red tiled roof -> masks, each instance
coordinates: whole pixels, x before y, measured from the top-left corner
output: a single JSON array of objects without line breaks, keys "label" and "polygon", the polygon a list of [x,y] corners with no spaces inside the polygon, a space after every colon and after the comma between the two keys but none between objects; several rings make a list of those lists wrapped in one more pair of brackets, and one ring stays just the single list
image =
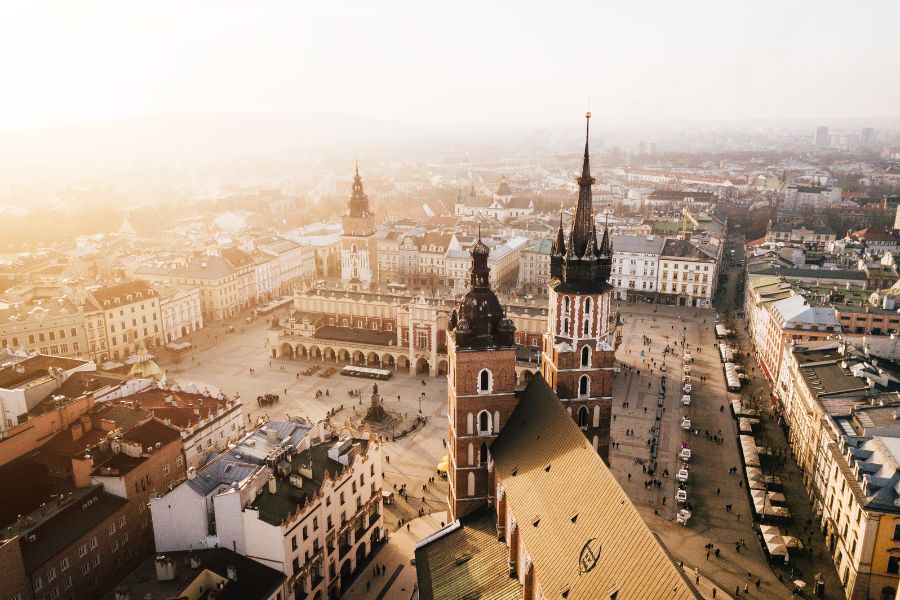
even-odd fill
[{"label": "red tiled roof", "polygon": [[124,440],[138,444],[144,448],[153,446],[158,443],[164,446],[176,441],[180,441],[181,437],[178,430],[156,419],[152,419],[146,423],[132,429],[123,436]]},{"label": "red tiled roof", "polygon": [[897,236],[893,233],[883,229],[867,228],[856,231],[852,235],[853,237],[865,241],[897,241]]},{"label": "red tiled roof", "polygon": [[231,400],[222,400],[196,393],[179,392],[157,389],[153,389],[137,393],[122,399],[122,401],[132,401],[135,406],[145,410],[151,411],[156,418],[162,421],[168,420],[170,424],[180,429],[184,429],[201,420],[208,418],[210,414],[221,408],[226,407]]},{"label": "red tiled roof", "polygon": [[[114,302],[117,297],[119,300],[120,304],[135,302],[141,299],[156,295],[155,291],[151,288],[148,282],[144,281],[132,281],[115,285],[102,287],[92,291],[91,295],[102,307],[105,301]],[[142,298],[137,298],[139,293]],[[132,298],[128,300],[130,294]]]}]

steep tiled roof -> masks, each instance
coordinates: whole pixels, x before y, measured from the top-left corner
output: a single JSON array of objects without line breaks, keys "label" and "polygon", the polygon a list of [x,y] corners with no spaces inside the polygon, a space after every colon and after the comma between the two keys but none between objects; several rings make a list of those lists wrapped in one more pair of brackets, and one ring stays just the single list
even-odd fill
[{"label": "steep tiled roof", "polygon": [[496,516],[490,509],[484,509],[462,518],[459,527],[431,541],[425,540],[417,546],[415,554],[419,584],[419,600],[456,600],[462,598],[483,598],[493,600],[520,600],[522,596],[522,587],[517,579],[509,576],[508,571],[509,552],[506,545],[497,541]]},{"label": "steep tiled roof", "polygon": [[[531,381],[520,397],[518,404],[491,449],[497,479],[504,487],[510,512],[518,519],[521,539],[533,563],[542,592],[548,598],[566,597],[572,600],[584,600],[609,597],[610,590],[618,590],[618,598],[651,598],[684,599],[699,597],[646,525],[624,491],[539,373]],[[599,557],[594,567],[584,573],[580,558],[588,546]]]}]

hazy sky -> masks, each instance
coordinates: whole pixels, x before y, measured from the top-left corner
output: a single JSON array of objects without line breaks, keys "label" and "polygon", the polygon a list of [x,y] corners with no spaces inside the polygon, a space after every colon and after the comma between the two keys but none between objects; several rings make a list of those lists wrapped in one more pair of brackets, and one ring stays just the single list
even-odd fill
[{"label": "hazy sky", "polygon": [[593,114],[612,121],[691,119],[900,117],[900,2],[893,0],[859,2],[782,0],[754,2],[669,0],[502,2],[374,1],[149,1],[3,1],[0,16],[0,131],[154,114],[239,110],[291,112],[322,111],[358,114],[416,123],[522,126],[572,126],[589,102]]}]

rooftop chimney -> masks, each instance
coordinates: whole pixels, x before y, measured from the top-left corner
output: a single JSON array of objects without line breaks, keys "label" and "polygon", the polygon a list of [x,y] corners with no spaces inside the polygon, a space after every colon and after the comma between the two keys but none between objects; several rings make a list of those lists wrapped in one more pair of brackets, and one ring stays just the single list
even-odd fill
[{"label": "rooftop chimney", "polygon": [[268,480],[268,490],[270,494],[275,494],[277,491],[277,484],[276,479],[274,476],[270,476]]},{"label": "rooftop chimney", "polygon": [[168,557],[163,555],[157,555],[155,562],[157,581],[174,581],[176,574],[176,568],[175,561]]}]

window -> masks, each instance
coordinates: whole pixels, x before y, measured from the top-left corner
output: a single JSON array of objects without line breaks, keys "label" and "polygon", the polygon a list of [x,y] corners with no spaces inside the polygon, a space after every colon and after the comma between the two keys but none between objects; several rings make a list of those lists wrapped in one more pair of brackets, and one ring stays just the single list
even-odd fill
[{"label": "window", "polygon": [[66,576],[63,581],[63,589],[66,590],[71,589],[72,585],[73,585],[72,580],[70,576]]},{"label": "window", "polygon": [[487,369],[483,369],[479,372],[478,387],[478,393],[491,393],[492,384],[492,373]]},{"label": "window", "polygon": [[486,411],[481,411],[478,416],[478,435],[488,435],[492,432],[491,424],[491,420],[490,413]]},{"label": "window", "polygon": [[468,475],[468,483],[467,488],[469,498],[475,496],[475,478],[474,473],[470,472]]},{"label": "window", "polygon": [[89,543],[89,547],[92,551],[98,547],[98,542],[96,536],[95,536],[93,537],[92,537]]},{"label": "window", "polygon": [[33,584],[33,588],[35,592],[37,592],[41,591],[43,586],[42,579],[39,577],[34,579]]},{"label": "window", "polygon": [[590,380],[588,375],[583,375],[579,380],[579,397],[589,396],[589,384]]},{"label": "window", "polygon": [[488,451],[486,443],[482,443],[479,452],[479,464],[483,466],[483,465],[487,464],[488,458]]},{"label": "window", "polygon": [[90,570],[90,564],[87,562],[83,562],[80,567],[80,571],[81,575],[86,575]]},{"label": "window", "polygon": [[118,522],[118,524],[120,528],[124,528],[126,523],[126,519],[125,516],[121,516]]},{"label": "window", "polygon": [[581,354],[581,367],[590,367],[590,350],[588,346],[583,346]]},{"label": "window", "polygon": [[68,557],[66,557],[59,561],[59,570],[60,572],[64,572],[68,569],[70,565]]},{"label": "window", "polygon": [[308,531],[307,526],[304,525],[302,529],[302,538],[304,541],[308,539]]},{"label": "window", "polygon": [[108,529],[108,534],[111,536],[115,534],[116,530],[116,525],[114,522],[109,524]]},{"label": "window", "polygon": [[578,412],[578,423],[579,427],[586,428],[588,425],[588,411],[586,407],[582,405]]},{"label": "window", "polygon": [[[91,564],[93,567],[97,567],[100,563],[100,554],[94,554],[91,558]],[[113,551],[116,551],[118,548],[118,544],[114,541],[113,547]]]},{"label": "window", "polygon": [[168,476],[170,472],[170,468],[168,463],[164,464],[162,470],[164,476]]},{"label": "window", "polygon": [[88,550],[87,545],[83,544],[79,547],[78,553],[79,557],[83,557],[87,554]]},{"label": "window", "polygon": [[888,561],[887,569],[887,573],[894,574],[900,573],[900,556],[889,556]]},{"label": "window", "polygon": [[892,540],[896,541],[900,541],[900,523],[895,523],[893,533]]},{"label": "window", "polygon": [[55,580],[57,575],[55,567],[50,567],[52,568],[49,568],[46,575],[48,583],[53,581]]}]

